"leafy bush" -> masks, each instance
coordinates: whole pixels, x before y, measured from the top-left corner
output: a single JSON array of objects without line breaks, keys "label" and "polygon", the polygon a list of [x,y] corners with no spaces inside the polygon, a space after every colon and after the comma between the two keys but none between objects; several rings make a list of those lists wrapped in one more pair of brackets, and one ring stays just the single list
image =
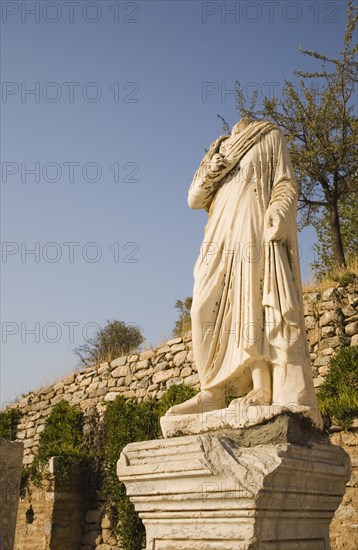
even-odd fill
[{"label": "leafy bush", "polygon": [[82,364],[89,366],[95,365],[106,361],[110,361],[139,347],[143,343],[144,338],[140,328],[131,324],[126,324],[125,322],[116,320],[107,320],[107,324],[103,328],[99,329],[93,338],[86,338],[85,343],[74,349],[74,353],[78,356]]},{"label": "leafy bush", "polygon": [[198,392],[190,386],[185,384],[180,384],[178,385],[174,384],[170,386],[170,387],[159,401],[159,417],[163,416],[167,411],[171,407],[177,404],[183,403],[183,402],[192,397]]},{"label": "leafy bush", "polygon": [[138,550],[145,546],[145,530],[143,524],[126,494],[125,486],[117,477],[116,466],[120,453],[128,443],[161,438],[160,418],[171,407],[195,395],[195,390],[187,385],[171,385],[161,400],[149,399],[140,403],[128,401],[121,396],[108,403],[104,414],[103,423],[99,423],[98,418],[92,417],[86,419],[87,430],[84,435],[84,417],[81,411],[64,400],[55,405],[45,423],[45,427],[40,436],[38,451],[32,464],[24,468],[22,476],[22,494],[30,478],[36,486],[41,485],[45,467],[49,458],[53,456],[60,457],[59,467],[56,471],[56,478],[65,478],[74,462],[85,461],[90,476],[94,475],[97,481],[102,479],[101,496],[107,498],[112,524],[116,526],[112,533],[119,538],[124,550]]},{"label": "leafy bush", "polygon": [[38,451],[31,465],[24,468],[23,477],[23,485],[30,478],[36,485],[40,485],[43,477],[43,473],[49,458],[55,456],[61,457],[60,458],[56,474],[58,478],[62,478],[66,476],[73,464],[86,456],[83,446],[83,414],[78,408],[71,406],[67,401],[63,400],[54,406],[50,414],[46,420],[44,429],[40,435]]},{"label": "leafy bush", "polygon": [[357,276],[353,271],[352,271],[347,270],[349,271],[347,271],[341,275],[333,275],[332,278],[333,280],[343,286],[346,286],[356,280]]},{"label": "leafy bush", "polygon": [[159,436],[158,421],[158,402],[151,400],[140,403],[129,402],[120,396],[107,405],[104,417],[104,480],[103,493],[109,500],[112,524],[117,526],[113,533],[120,538],[121,542],[126,550],[138,550],[141,546],[145,536],[144,527],[133,506],[126,495],[125,485],[119,481],[116,472],[116,464],[123,448],[130,442],[154,439]]},{"label": "leafy bush", "polygon": [[116,526],[114,533],[120,540],[125,550],[138,550],[144,546],[145,536],[145,530],[142,522],[136,512],[126,493],[125,485],[117,479],[116,466],[120,453],[128,443],[161,438],[160,423],[160,418],[171,406],[180,403],[193,396],[196,392],[189,386],[183,384],[171,386],[160,401],[151,399],[140,403],[130,402],[119,396],[112,402],[108,404],[104,416],[104,478],[103,493],[109,502],[112,524]]},{"label": "leafy bush", "polygon": [[329,371],[322,385],[318,394],[318,402],[322,413],[330,422],[332,419],[345,429],[349,427],[354,417],[358,416],[358,346],[354,346],[347,348],[343,348],[335,357],[331,358],[329,365]]},{"label": "leafy bush", "polygon": [[0,413],[0,437],[11,441],[15,441],[17,434],[17,428],[20,420],[22,416],[22,414],[18,408],[9,409]]}]

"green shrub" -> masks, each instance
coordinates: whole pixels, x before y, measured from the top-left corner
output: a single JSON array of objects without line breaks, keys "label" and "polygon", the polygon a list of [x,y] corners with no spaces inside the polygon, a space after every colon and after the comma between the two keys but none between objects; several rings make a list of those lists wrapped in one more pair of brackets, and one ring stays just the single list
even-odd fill
[{"label": "green shrub", "polygon": [[167,411],[171,407],[177,404],[183,403],[183,402],[192,397],[198,392],[190,386],[185,384],[178,384],[180,385],[172,384],[166,392],[159,402],[159,416],[163,416]]},{"label": "green shrub", "polygon": [[119,481],[116,472],[116,465],[123,448],[130,442],[154,439],[159,436],[158,419],[158,401],[150,400],[139,403],[130,402],[119,396],[112,402],[108,404],[104,416],[104,481],[103,492],[109,501],[112,524],[116,526],[113,533],[120,538],[121,542],[126,550],[138,550],[142,545],[145,535],[144,527],[127,496],[124,484]]},{"label": "green shrub", "polygon": [[322,385],[318,394],[318,401],[322,415],[326,417],[329,421],[333,420],[346,430],[349,427],[354,417],[358,416],[358,346],[352,346],[354,347],[344,348],[334,357],[329,361],[329,371]]},{"label": "green shrub", "polygon": [[118,537],[125,550],[138,550],[145,545],[145,530],[143,524],[126,494],[125,485],[117,479],[116,465],[122,450],[129,443],[161,438],[160,423],[160,418],[171,406],[181,403],[197,393],[189,386],[183,384],[171,386],[160,401],[152,399],[138,403],[127,401],[121,396],[117,397],[114,401],[108,404],[104,416],[104,476],[103,495],[108,499],[112,524],[116,526],[113,534]]},{"label": "green shrub", "polygon": [[117,478],[116,465],[122,450],[129,443],[161,438],[160,418],[171,406],[178,404],[195,395],[196,391],[187,385],[171,385],[161,400],[149,399],[140,403],[129,401],[120,396],[108,403],[104,414],[103,423],[99,423],[97,418],[87,418],[86,422],[87,430],[84,436],[84,420],[83,413],[63,400],[54,406],[45,423],[45,427],[40,436],[38,451],[32,464],[24,468],[22,476],[22,495],[30,478],[36,485],[41,485],[45,468],[50,457],[57,456],[61,459],[56,474],[57,478],[65,477],[74,462],[85,461],[90,474],[95,474],[96,479],[100,478],[102,483],[101,496],[107,499],[112,525],[114,525],[113,534],[119,538],[124,550],[138,550],[145,546],[145,530],[143,524],[126,494],[125,485]]},{"label": "green shrub", "polygon": [[332,275],[332,279],[336,282],[337,282],[342,286],[346,286],[356,280],[357,276],[353,271],[348,270],[342,274],[336,275]]},{"label": "green shrub", "polygon": [[81,364],[88,366],[95,365],[107,361],[109,362],[118,357],[128,353],[133,350],[137,349],[144,341],[144,337],[140,328],[132,323],[127,323],[117,320],[107,320],[106,325],[98,330],[93,338],[85,338],[85,342],[81,345],[74,349],[74,353],[79,357]]},{"label": "green shrub", "polygon": [[38,452],[30,466],[25,467],[23,474],[23,484],[25,484],[30,477],[37,486],[41,484],[44,470],[50,457],[56,456],[60,457],[56,475],[59,478],[66,477],[72,465],[87,456],[83,447],[83,414],[78,408],[71,406],[67,401],[63,400],[54,406],[50,414],[46,420],[44,430],[41,432],[39,441]]},{"label": "green shrub", "polygon": [[17,434],[17,430],[19,422],[22,416],[22,414],[18,408],[12,408],[14,409],[9,409],[5,411],[0,412],[0,437],[11,441],[15,441]]}]

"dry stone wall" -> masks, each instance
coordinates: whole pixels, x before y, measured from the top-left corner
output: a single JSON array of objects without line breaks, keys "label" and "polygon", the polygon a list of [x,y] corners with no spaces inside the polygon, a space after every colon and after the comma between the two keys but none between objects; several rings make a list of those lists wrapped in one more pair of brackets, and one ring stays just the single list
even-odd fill
[{"label": "dry stone wall", "polygon": [[[53,550],[76,549],[80,547],[82,539],[86,540],[89,536],[84,528],[84,515],[89,504],[85,497],[86,493],[84,485],[85,481],[84,474],[79,466],[73,466],[69,476],[62,480],[55,476],[57,460],[54,456],[49,461],[49,466],[40,487],[35,486],[31,481],[27,486],[25,495],[20,500],[18,510],[14,550]],[[91,541],[95,542],[95,538],[91,537]]]},{"label": "dry stone wall", "polygon": [[[76,371],[52,385],[27,394],[19,401],[11,406],[18,407],[24,415],[19,425],[17,440],[24,442],[24,464],[31,463],[35,455],[41,431],[44,429],[44,423],[53,406],[64,398],[72,405],[77,405],[85,412],[94,409],[103,412],[106,402],[113,400],[119,395],[129,399],[141,401],[147,396],[160,398],[171,384],[185,383],[194,387],[200,386],[192,350],[191,334],[188,334],[182,338],[171,339],[162,346],[118,358],[109,363],[103,363],[95,367]],[[312,366],[314,384],[317,389],[323,382],[328,369],[329,359],[343,346],[358,345],[358,284],[352,284],[347,287],[333,287],[321,292],[307,292],[304,296],[304,309]]]},{"label": "dry stone wall", "polygon": [[305,323],[308,337],[315,388],[318,388],[322,384],[327,373],[329,360],[337,351],[343,347],[358,345],[358,285],[354,283],[346,287],[335,287],[329,288],[322,292],[309,292],[304,295],[304,305]]},{"label": "dry stone wall", "polygon": [[20,486],[23,452],[23,447],[21,443],[8,441],[0,438],[0,550],[12,550],[14,541],[18,504],[18,498]]},{"label": "dry stone wall", "polygon": [[169,340],[165,345],[155,349],[151,349],[118,358],[109,363],[104,363],[93,368],[77,371],[51,386],[30,393],[13,406],[18,406],[23,415],[19,425],[17,438],[24,443],[24,463],[28,465],[32,462],[37,449],[40,434],[43,430],[45,421],[53,406],[64,398],[72,405],[78,405],[85,413],[96,409],[102,414],[107,402],[113,400],[119,395],[129,399],[141,401],[148,395],[159,399],[171,384],[175,384],[183,382],[196,387],[199,383],[198,375],[193,360],[191,338],[189,334],[186,337]]},{"label": "dry stone wall", "polygon": [[[64,398],[72,405],[77,405],[87,414],[96,410],[101,416],[107,403],[120,395],[128,399],[142,401],[147,395],[159,399],[172,384],[186,383],[194,387],[200,386],[192,350],[191,334],[187,334],[182,338],[171,339],[161,346],[118,358],[109,363],[103,363],[95,367],[76,371],[52,385],[27,394],[18,402],[11,405],[19,407],[23,415],[19,425],[17,438],[24,443],[24,464],[30,464],[35,456],[40,435],[44,428],[45,421],[53,406]],[[358,283],[352,283],[346,287],[336,286],[320,292],[305,292],[304,297],[304,311],[310,351],[314,384],[317,390],[323,382],[328,370],[328,364],[331,357],[344,346],[358,345]],[[349,444],[342,432],[341,439],[335,434],[335,442],[339,442],[352,457],[353,473],[345,499],[338,511],[333,526],[334,539],[339,541],[344,539],[344,545],[335,545],[335,549],[355,550],[354,536],[345,536],[347,522],[357,525],[357,518],[352,511],[352,494],[357,492],[357,449],[358,425],[348,434]],[[102,516],[100,502],[94,502],[92,510],[88,510],[84,517],[81,550],[115,550],[119,547],[110,535],[108,518]],[[22,529],[22,520],[18,520],[18,529]]]},{"label": "dry stone wall", "polygon": [[332,444],[339,445],[350,455],[352,472],[350,481],[347,483],[346,492],[341,504],[336,512],[330,527],[331,550],[355,550],[358,545],[358,427],[356,423],[356,428],[347,432],[342,431],[331,435]]}]

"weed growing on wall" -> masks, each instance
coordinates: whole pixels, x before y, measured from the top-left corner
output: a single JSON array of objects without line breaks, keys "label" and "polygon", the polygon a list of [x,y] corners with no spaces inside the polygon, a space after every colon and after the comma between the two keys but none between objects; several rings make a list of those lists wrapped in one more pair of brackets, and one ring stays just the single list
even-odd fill
[{"label": "weed growing on wall", "polygon": [[85,417],[81,409],[71,406],[65,399],[55,405],[47,419],[39,440],[38,452],[31,465],[24,467],[22,477],[22,495],[30,479],[37,486],[41,486],[49,458],[55,456],[60,458],[56,471],[56,479],[62,479],[68,475],[74,464],[82,463],[92,489],[107,500],[114,535],[119,539],[124,550],[139,550],[145,546],[145,530],[143,524],[126,494],[125,485],[117,478],[116,465],[122,450],[129,443],[161,438],[160,418],[171,406],[181,403],[195,395],[196,391],[189,386],[182,384],[171,386],[160,400],[149,399],[139,403],[127,400],[120,396],[108,403],[104,415],[103,422],[99,421],[98,414]]},{"label": "weed growing on wall", "polygon": [[15,409],[11,409],[1,412],[0,413],[0,437],[8,440],[13,442],[16,438],[18,425],[21,418],[22,414],[18,408],[13,408]]},{"label": "weed growing on wall", "polygon": [[358,346],[352,346],[354,347],[344,348],[334,357],[329,361],[329,370],[317,396],[320,409],[322,414],[329,422],[333,421],[345,429],[348,429],[354,417],[358,416]]},{"label": "weed growing on wall", "polygon": [[23,475],[23,484],[30,478],[37,486],[41,485],[44,472],[50,457],[59,457],[59,461],[56,473],[57,478],[60,479],[66,476],[70,470],[73,464],[86,457],[86,453],[83,444],[83,413],[78,408],[71,406],[67,401],[63,400],[54,406],[50,414],[46,420],[44,429],[40,435],[38,451],[31,465],[24,468]]}]

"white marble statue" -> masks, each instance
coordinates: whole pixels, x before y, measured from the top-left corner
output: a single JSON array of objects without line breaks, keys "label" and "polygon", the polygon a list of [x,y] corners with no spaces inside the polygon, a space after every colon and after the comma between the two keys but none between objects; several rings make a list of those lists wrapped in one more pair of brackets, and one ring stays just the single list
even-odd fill
[{"label": "white marble statue", "polygon": [[297,187],[285,139],[279,128],[271,123],[244,118],[234,126],[231,135],[219,137],[212,145],[200,164],[189,189],[188,204],[192,209],[205,209],[209,214],[200,254],[194,268],[194,284],[191,314],[194,358],[200,378],[201,390],[195,397],[170,409],[167,414],[176,415],[201,413],[209,408],[224,409],[226,396],[239,397],[248,405],[304,405],[316,410],[317,406],[313,384],[304,323],[296,223]]}]

